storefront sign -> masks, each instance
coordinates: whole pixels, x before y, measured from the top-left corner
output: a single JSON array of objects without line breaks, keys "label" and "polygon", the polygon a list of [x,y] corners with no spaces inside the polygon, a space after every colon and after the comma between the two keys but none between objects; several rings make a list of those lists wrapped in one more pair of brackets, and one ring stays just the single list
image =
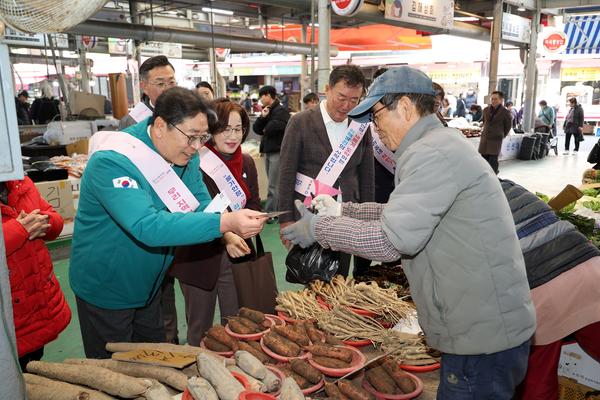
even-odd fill
[{"label": "storefront sign", "polygon": [[453,27],[454,1],[446,0],[385,0],[385,18],[398,21],[402,21],[414,24],[436,27],[436,28],[449,29]]},{"label": "storefront sign", "polygon": [[363,0],[332,0],[331,3],[332,9],[337,15],[344,16],[351,16],[356,14],[360,9],[363,3]]},{"label": "storefront sign", "polygon": [[[9,27],[6,27],[4,33],[4,37],[1,41],[7,44],[28,47],[45,47],[49,45],[44,34],[40,33],[32,34],[20,32]],[[56,48],[67,49],[68,47],[68,34],[52,34],[53,41]]]},{"label": "storefront sign", "polygon": [[515,15],[507,13],[503,13],[502,24],[502,39],[518,42],[525,43],[529,43],[531,34],[531,20]]},{"label": "storefront sign", "polygon": [[455,82],[466,83],[477,82],[481,77],[481,72],[480,68],[474,68],[470,69],[443,70],[437,71],[425,71],[430,78],[435,82],[440,83],[457,83]]},{"label": "storefront sign", "polygon": [[164,55],[170,58],[182,58],[182,45],[176,43],[154,42],[144,42],[140,47],[141,51],[141,55],[149,57],[160,55]]},{"label": "storefront sign", "polygon": [[87,49],[92,49],[96,47],[97,43],[97,37],[95,36],[87,36],[85,35],[81,37],[83,46]]},{"label": "storefront sign", "polygon": [[548,32],[544,32],[542,43],[544,50],[551,53],[559,53],[563,51],[566,47],[567,42],[567,38],[564,32],[556,30],[552,30]]},{"label": "storefront sign", "polygon": [[592,67],[588,68],[562,68],[561,73],[561,80],[564,81],[585,82],[586,81],[600,81],[600,68],[595,68]]},{"label": "storefront sign", "polygon": [[108,50],[109,54],[114,55],[124,55],[132,53],[132,41],[128,39],[112,38],[108,38]]}]

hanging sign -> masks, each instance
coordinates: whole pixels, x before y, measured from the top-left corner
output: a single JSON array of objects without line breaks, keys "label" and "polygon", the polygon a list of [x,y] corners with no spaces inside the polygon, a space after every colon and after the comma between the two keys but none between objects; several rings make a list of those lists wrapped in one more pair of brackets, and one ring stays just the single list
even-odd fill
[{"label": "hanging sign", "polygon": [[453,27],[454,5],[454,1],[448,0],[385,0],[385,18],[391,20],[402,21],[414,24],[436,27],[436,28],[449,29]]},{"label": "hanging sign", "polygon": [[83,35],[81,38],[83,46],[88,50],[91,49],[95,48],[97,44],[97,37],[95,36],[91,36]]},{"label": "hanging sign", "polygon": [[[43,33],[39,33],[31,34],[18,31],[7,26],[4,31],[4,36],[1,41],[6,44],[27,47],[44,47],[49,45]],[[69,48],[68,39],[68,34],[52,34],[53,41],[56,48],[67,49]]]},{"label": "hanging sign", "polygon": [[132,45],[132,41],[128,39],[114,38],[108,38],[108,50],[109,54],[114,55],[125,55],[132,52],[133,47]]},{"label": "hanging sign", "polygon": [[224,61],[226,58],[230,53],[231,49],[227,48],[214,48],[215,56],[216,56],[218,60]]},{"label": "hanging sign", "polygon": [[523,43],[529,43],[531,36],[531,20],[513,14],[503,13],[502,22],[502,39]]},{"label": "hanging sign", "polygon": [[331,3],[332,10],[338,15],[347,17],[355,15],[360,9],[363,3],[363,0],[332,0]]},{"label": "hanging sign", "polygon": [[566,47],[567,43],[567,38],[564,32],[557,30],[551,30],[544,33],[542,43],[544,50],[550,53],[559,53],[563,51]]},{"label": "hanging sign", "polygon": [[169,58],[182,58],[182,45],[176,43],[154,42],[144,42],[140,47],[141,55],[151,57],[159,55],[163,55]]}]

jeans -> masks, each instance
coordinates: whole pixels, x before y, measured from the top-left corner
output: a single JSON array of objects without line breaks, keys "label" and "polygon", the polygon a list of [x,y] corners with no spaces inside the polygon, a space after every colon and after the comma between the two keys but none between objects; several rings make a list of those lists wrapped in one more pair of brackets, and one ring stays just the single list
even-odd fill
[{"label": "jeans", "polygon": [[529,340],[519,346],[503,351],[491,354],[473,355],[461,355],[443,354],[441,363],[440,382],[437,394],[437,400],[512,400],[516,388],[524,379],[527,369],[530,342]]},{"label": "jeans", "polygon": [[279,179],[279,165],[280,153],[279,152],[275,153],[265,153],[265,164],[268,182],[268,193],[265,208],[265,212],[270,212],[277,211],[278,203],[278,198],[277,187]]}]

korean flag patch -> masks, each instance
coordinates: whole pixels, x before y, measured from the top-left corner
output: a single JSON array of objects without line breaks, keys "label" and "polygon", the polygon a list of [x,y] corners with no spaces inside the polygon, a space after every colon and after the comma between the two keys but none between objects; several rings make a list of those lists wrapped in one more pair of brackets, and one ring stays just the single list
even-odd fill
[{"label": "korean flag patch", "polygon": [[113,179],[113,185],[115,188],[134,189],[138,189],[138,185],[136,181],[133,179],[129,177],[125,176],[122,177]]}]

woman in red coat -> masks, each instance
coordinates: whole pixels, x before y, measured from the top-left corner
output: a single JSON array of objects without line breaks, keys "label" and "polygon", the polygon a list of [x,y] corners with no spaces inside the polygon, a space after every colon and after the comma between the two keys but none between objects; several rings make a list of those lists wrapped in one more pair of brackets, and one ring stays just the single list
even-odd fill
[{"label": "woman in red coat", "polygon": [[22,370],[29,361],[42,359],[44,345],[56,338],[70,322],[71,312],[54,274],[50,254],[43,240],[54,240],[63,228],[63,221],[60,215],[44,200],[31,180],[26,176],[24,180],[0,182],[0,208],[12,297],[12,303],[19,359]]}]

